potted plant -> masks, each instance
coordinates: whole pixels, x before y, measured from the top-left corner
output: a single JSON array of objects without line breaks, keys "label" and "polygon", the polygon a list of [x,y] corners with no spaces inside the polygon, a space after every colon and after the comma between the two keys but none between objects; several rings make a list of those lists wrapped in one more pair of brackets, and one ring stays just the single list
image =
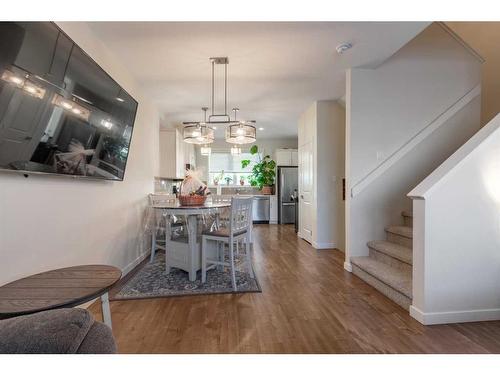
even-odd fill
[{"label": "potted plant", "polygon": [[227,185],[231,185],[229,184],[231,183],[233,179],[229,176],[225,176],[227,177],[224,177],[224,181],[225,180]]},{"label": "potted plant", "polygon": [[245,182],[245,178],[244,176],[240,176],[240,180],[239,181],[241,186],[244,186]]},{"label": "potted plant", "polygon": [[[262,158],[258,153],[258,147],[259,146],[255,145],[250,148],[250,154],[253,155],[257,154],[259,157],[259,161],[254,165],[252,169],[252,173],[248,179],[251,186],[256,187],[263,193],[261,194],[270,195],[273,193],[273,189],[275,181],[276,171],[275,173],[276,164],[274,160],[268,155],[267,155]],[[242,160],[241,163],[243,169],[249,166],[252,160]]]}]

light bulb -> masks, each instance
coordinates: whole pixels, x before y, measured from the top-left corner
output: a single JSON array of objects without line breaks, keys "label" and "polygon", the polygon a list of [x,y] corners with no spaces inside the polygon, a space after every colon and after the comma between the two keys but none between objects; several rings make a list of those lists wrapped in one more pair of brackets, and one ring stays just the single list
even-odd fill
[{"label": "light bulb", "polygon": [[194,132],[193,130],[192,136],[196,138],[196,137],[200,137],[201,136],[201,132],[199,130],[195,130]]},{"label": "light bulb", "polygon": [[10,78],[11,82],[12,82],[18,85],[22,84],[24,81],[24,80],[16,76],[11,76]]},{"label": "light bulb", "polygon": [[110,129],[113,127],[113,123],[107,120],[103,120],[105,119],[101,120],[101,126],[102,124],[105,128]]},{"label": "light bulb", "polygon": [[36,88],[35,88],[32,86],[25,86],[25,90],[28,92],[33,94],[37,92]]},{"label": "light bulb", "polygon": [[82,112],[81,110],[77,108],[73,108],[72,111],[73,112],[76,114],[81,114]]},{"label": "light bulb", "polygon": [[121,97],[116,97],[116,100],[120,102],[124,102],[124,99],[120,98]]},{"label": "light bulb", "polygon": [[236,132],[237,135],[241,135],[240,136],[245,134],[245,132],[243,128],[239,127]]},{"label": "light bulb", "polygon": [[70,102],[63,101],[61,104],[64,108],[69,109],[73,108],[72,104],[68,103]]}]

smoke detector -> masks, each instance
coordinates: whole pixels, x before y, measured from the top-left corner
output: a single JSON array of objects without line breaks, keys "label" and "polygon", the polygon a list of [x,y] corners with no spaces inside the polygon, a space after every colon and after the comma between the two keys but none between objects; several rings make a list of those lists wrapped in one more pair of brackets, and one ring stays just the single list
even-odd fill
[{"label": "smoke detector", "polygon": [[337,54],[343,54],[343,53],[351,48],[352,48],[352,44],[347,42],[340,44],[336,47]]}]

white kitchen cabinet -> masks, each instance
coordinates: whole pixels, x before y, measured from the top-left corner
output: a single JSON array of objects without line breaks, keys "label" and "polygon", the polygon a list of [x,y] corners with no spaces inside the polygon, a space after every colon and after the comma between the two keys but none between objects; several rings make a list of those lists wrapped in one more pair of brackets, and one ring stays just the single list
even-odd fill
[{"label": "white kitchen cabinet", "polygon": [[185,143],[182,138],[182,133],[176,129],[171,129],[167,130],[161,130],[159,135],[160,145],[160,177],[171,178],[184,178],[186,165],[187,164],[195,165],[195,150],[193,145]]},{"label": "white kitchen cabinet", "polygon": [[270,216],[269,223],[272,224],[277,224],[278,222],[278,200],[276,195],[272,195],[271,197],[270,195]]},{"label": "white kitchen cabinet", "polygon": [[277,166],[297,166],[298,164],[298,154],[297,150],[293,149],[277,149],[275,153],[275,159]]},{"label": "white kitchen cabinet", "polygon": [[291,150],[291,166],[298,166],[298,150]]}]

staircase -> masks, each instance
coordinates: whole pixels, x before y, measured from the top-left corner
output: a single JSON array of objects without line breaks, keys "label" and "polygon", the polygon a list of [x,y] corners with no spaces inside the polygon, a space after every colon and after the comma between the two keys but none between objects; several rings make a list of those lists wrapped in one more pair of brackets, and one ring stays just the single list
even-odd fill
[{"label": "staircase", "polygon": [[385,229],[386,233],[386,240],[371,241],[367,243],[369,250],[369,256],[351,257],[352,272],[356,275],[404,308],[408,310],[412,300],[412,252],[413,222],[412,213],[404,211],[402,214],[404,226],[390,226]]}]

